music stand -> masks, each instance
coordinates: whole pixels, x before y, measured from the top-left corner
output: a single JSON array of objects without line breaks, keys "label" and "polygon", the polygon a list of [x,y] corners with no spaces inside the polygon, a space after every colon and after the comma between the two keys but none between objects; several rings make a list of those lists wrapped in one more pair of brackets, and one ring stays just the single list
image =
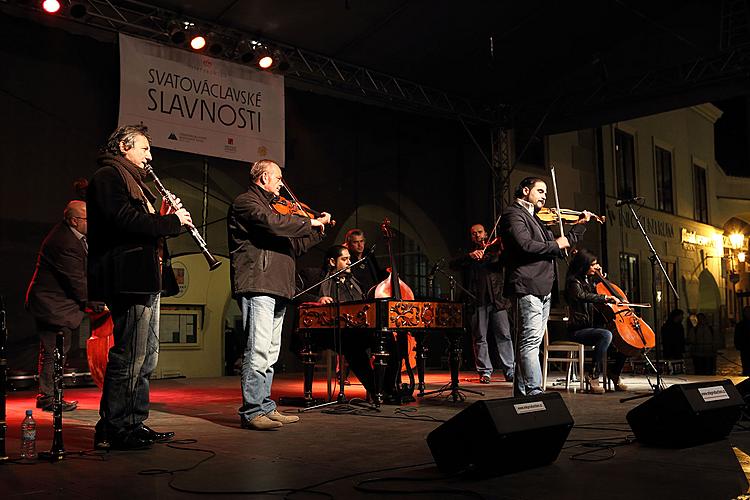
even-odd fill
[{"label": "music stand", "polygon": [[660,369],[659,348],[658,317],[656,281],[657,272],[656,271],[657,265],[669,285],[677,300],[679,301],[679,295],[664,267],[662,262],[631,203],[626,203],[635,221],[649,248],[650,254],[649,260],[651,264],[651,273],[652,281],[651,285],[652,297],[652,302],[654,305],[654,329],[656,358],[656,367],[652,364],[645,351],[642,354],[648,365],[652,367],[656,373],[656,383],[652,385],[649,378],[647,377],[653,393],[639,395],[620,399],[620,403],[657,394],[665,389],[661,377]]},{"label": "music stand", "polygon": [[[442,395],[446,391],[450,390],[449,396],[454,402],[466,400],[465,392],[475,394],[480,396],[484,396],[484,392],[465,388],[460,385],[458,374],[460,368],[462,348],[461,347],[461,336],[453,335],[449,337],[450,347],[449,363],[451,372],[451,381],[437,389],[417,394],[421,397],[434,394]],[[440,266],[436,264],[433,274],[439,272],[448,278],[450,285],[450,300],[455,301],[455,287],[460,288],[467,296],[476,301],[478,299],[471,292],[457,282],[453,275],[444,271]]]},{"label": "music stand", "polygon": [[[293,299],[297,298],[306,293],[318,287],[327,281],[334,280],[334,295],[335,313],[333,330],[334,342],[339,368],[338,378],[339,394],[335,400],[319,404],[306,407],[298,410],[299,413],[331,406],[347,404],[353,404],[358,398],[347,400],[345,393],[343,362],[343,346],[340,322],[340,311],[339,288],[341,281],[337,278],[350,269],[366,260],[374,250],[375,244],[360,259],[339,270],[332,273],[316,283],[295,295]],[[376,409],[376,406],[367,403],[363,401],[364,404],[357,402],[357,404],[369,409]]]}]

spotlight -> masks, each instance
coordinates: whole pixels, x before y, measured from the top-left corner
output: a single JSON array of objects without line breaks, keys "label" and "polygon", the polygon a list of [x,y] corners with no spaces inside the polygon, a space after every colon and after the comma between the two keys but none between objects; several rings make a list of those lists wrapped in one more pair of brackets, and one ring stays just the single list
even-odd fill
[{"label": "spotlight", "polygon": [[175,21],[169,22],[168,29],[169,35],[171,42],[177,45],[181,45],[185,43],[186,39],[186,23],[180,23]]},{"label": "spotlight", "polygon": [[87,8],[85,4],[80,2],[73,2],[69,9],[70,15],[74,18],[79,19],[85,17],[87,13]]},{"label": "spotlight", "polygon": [[242,63],[247,64],[253,62],[256,56],[253,43],[255,43],[246,40],[242,40],[238,45],[237,50],[237,54]]},{"label": "spotlight", "polygon": [[274,61],[273,57],[269,54],[261,56],[258,62],[258,66],[263,69],[269,69],[273,65]]},{"label": "spotlight", "polygon": [[265,46],[261,44],[257,44],[255,47],[255,54],[257,61],[258,66],[262,69],[269,69],[273,66],[275,61],[273,56],[270,50]]},{"label": "spotlight", "polygon": [[203,49],[206,45],[206,40],[202,35],[198,34],[196,34],[191,38],[190,43],[191,48],[197,51],[199,51]]},{"label": "spotlight", "polygon": [[209,42],[208,45],[208,49],[209,53],[215,56],[221,56],[225,51],[225,46],[221,38],[217,34],[211,33],[208,38]]},{"label": "spotlight", "polygon": [[60,2],[57,0],[44,0],[42,3],[42,7],[45,12],[52,14],[57,13],[60,9]]}]

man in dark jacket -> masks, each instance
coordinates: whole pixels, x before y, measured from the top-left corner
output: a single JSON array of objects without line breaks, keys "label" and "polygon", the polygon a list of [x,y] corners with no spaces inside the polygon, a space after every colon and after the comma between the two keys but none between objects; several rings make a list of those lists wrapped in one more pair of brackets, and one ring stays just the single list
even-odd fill
[{"label": "man in dark jacket", "polygon": [[154,431],[145,425],[149,409],[149,377],[157,365],[159,346],[159,305],[162,291],[172,294],[176,293],[176,282],[171,268],[165,237],[179,235],[181,227],[193,224],[190,215],[183,207],[171,214],[167,203],[162,203],[162,214],[155,212],[156,197],[145,184],[146,172],[144,168],[151,159],[150,143],[145,126],[123,126],[113,133],[98,160],[99,168],[91,179],[87,192],[89,243],[88,280],[90,299],[105,301],[112,313],[114,345],[109,354],[100,405],[100,420],[96,425],[95,448],[136,449],[146,447],[154,442],[170,439],[174,433]]},{"label": "man in dark jacket", "polygon": [[[542,371],[539,356],[539,348],[542,342],[551,304],[551,292],[557,273],[555,259],[563,256],[563,250],[576,243],[585,231],[584,224],[574,225],[568,235],[555,238],[551,230],[546,227],[536,214],[546,203],[547,187],[543,180],[535,177],[528,177],[522,180],[515,192],[516,201],[505,209],[501,218],[500,233],[505,249],[506,258],[505,295],[513,298],[513,322],[515,330],[516,362],[514,395],[519,396],[541,394]],[[583,211],[582,218],[585,222],[589,221],[592,213]]]},{"label": "man in dark jacket", "polygon": [[514,355],[507,309],[510,307],[510,301],[503,296],[504,266],[501,256],[499,240],[488,246],[486,229],[480,224],[474,224],[469,228],[473,247],[471,251],[461,255],[450,262],[450,268],[463,271],[464,285],[476,298],[472,300],[467,298],[471,309],[470,322],[473,338],[473,345],[475,364],[481,383],[490,384],[493,369],[489,348],[488,333],[494,338],[506,382],[512,381],[514,376]]},{"label": "man in dark jacket", "polygon": [[318,218],[282,215],[273,210],[272,203],[279,195],[282,184],[281,168],[272,160],[260,160],[253,165],[250,172],[251,182],[249,189],[234,200],[228,213],[228,240],[231,264],[230,272],[233,297],[237,299],[242,313],[247,342],[243,359],[241,381],[243,404],[239,410],[242,426],[249,429],[268,430],[298,421],[300,417],[283,415],[276,410],[276,404],[270,397],[274,371],[273,366],[279,355],[284,314],[288,303],[295,291],[295,258],[323,240],[323,229],[330,220],[330,214],[324,213]]},{"label": "man in dark jacket", "polygon": [[[87,218],[85,202],[76,200],[68,203],[64,211],[64,220],[56,224],[43,241],[39,252],[35,271],[28,288],[26,296],[26,306],[34,318],[40,340],[39,361],[39,389],[36,406],[46,411],[52,411],[54,388],[53,380],[54,356],[57,335],[63,335],[64,341],[61,363],[64,363],[64,357],[70,347],[70,332],[78,328],[83,318],[87,302],[86,264],[87,254]],[[62,411],[74,410],[77,405],[76,401],[62,401]]]}]

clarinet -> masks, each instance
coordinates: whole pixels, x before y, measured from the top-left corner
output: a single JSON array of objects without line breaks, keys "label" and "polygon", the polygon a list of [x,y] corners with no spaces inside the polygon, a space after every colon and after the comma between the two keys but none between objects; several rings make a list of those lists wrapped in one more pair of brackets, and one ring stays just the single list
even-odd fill
[{"label": "clarinet", "polygon": [[[194,225],[188,225],[189,232],[193,239],[200,249],[209,266],[210,270],[214,270],[220,266],[221,262],[215,259],[208,249],[206,243]],[[178,210],[174,195],[166,189],[154,172],[152,167],[150,164],[146,164],[145,168],[146,172],[150,175],[160,193],[169,203],[174,210]]]}]

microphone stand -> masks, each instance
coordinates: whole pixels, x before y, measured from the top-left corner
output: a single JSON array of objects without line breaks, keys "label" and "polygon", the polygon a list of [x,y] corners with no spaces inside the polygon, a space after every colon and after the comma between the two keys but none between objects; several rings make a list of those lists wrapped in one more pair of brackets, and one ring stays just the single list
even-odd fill
[{"label": "microphone stand", "polygon": [[[451,381],[438,389],[418,394],[419,396],[423,396],[435,394],[441,395],[446,391],[450,390],[449,396],[454,402],[466,400],[465,392],[475,394],[480,396],[484,396],[483,392],[471,389],[467,389],[460,386],[458,374],[462,359],[461,335],[453,335],[449,336],[450,348],[449,362],[451,374]],[[455,301],[455,287],[457,286],[468,297],[475,301],[477,297],[456,281],[455,277],[451,274],[438,267],[436,271],[447,277],[450,283],[450,301]]]},{"label": "microphone stand", "polygon": [[[334,280],[334,295],[335,313],[333,330],[334,334],[334,347],[336,348],[337,360],[339,367],[338,381],[339,389],[339,394],[335,400],[303,408],[298,410],[300,413],[321,408],[343,404],[353,403],[357,399],[347,400],[345,393],[342,340],[340,320],[341,318],[339,292],[340,281],[338,277],[355,266],[365,261],[374,252],[375,244],[360,259],[339,270],[332,273],[313,285],[298,293],[292,298],[293,300],[310,291],[330,280]],[[373,410],[377,407],[365,403],[365,407]]]},{"label": "microphone stand", "polygon": [[5,357],[5,352],[7,340],[6,315],[5,302],[4,296],[0,296],[0,463],[6,462],[9,458],[6,452],[6,432],[7,428],[6,419],[6,402],[7,360]]},{"label": "microphone stand", "polygon": [[652,281],[651,285],[652,299],[654,306],[654,334],[655,336],[656,366],[653,365],[644,351],[643,355],[647,362],[656,372],[656,384],[651,384],[652,394],[646,394],[620,399],[620,403],[632,400],[659,394],[664,388],[660,373],[659,342],[658,323],[658,315],[656,281],[657,272],[656,271],[657,264],[662,274],[665,278],[676,298],[679,302],[679,295],[664,267],[662,262],[631,203],[627,203],[628,207],[636,222],[649,248],[651,254],[649,258],[651,265],[651,273]]}]

